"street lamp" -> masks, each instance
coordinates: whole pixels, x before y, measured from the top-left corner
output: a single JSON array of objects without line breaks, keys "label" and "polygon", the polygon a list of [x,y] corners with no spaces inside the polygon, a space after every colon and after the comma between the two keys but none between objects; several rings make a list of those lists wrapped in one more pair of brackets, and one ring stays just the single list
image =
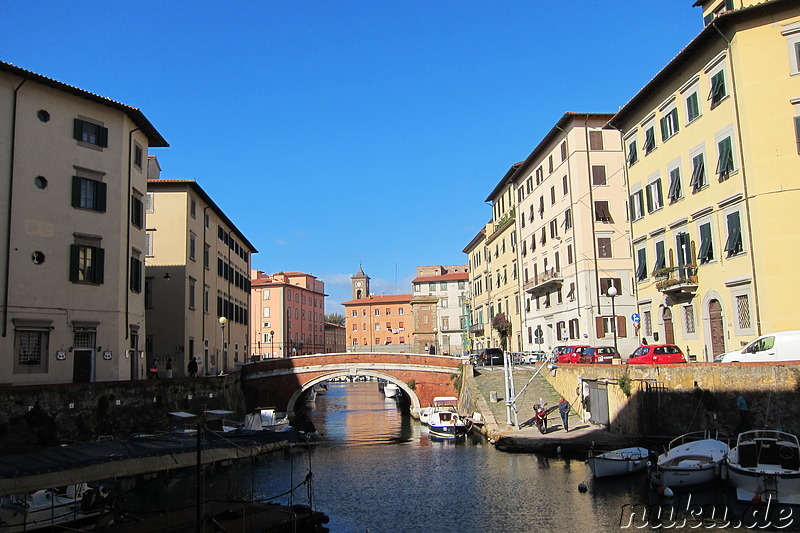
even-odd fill
[{"label": "street lamp", "polygon": [[617,350],[617,340],[616,323],[615,302],[615,298],[618,293],[616,288],[612,284],[607,291],[607,295],[611,298],[612,310],[612,325],[611,325],[613,334],[615,353]]},{"label": "street lamp", "polygon": [[225,355],[225,334],[224,334],[226,323],[227,325],[228,320],[225,316],[219,317],[219,322],[221,326],[222,335],[221,346],[221,356],[223,360],[222,363],[223,367],[223,371],[227,371],[227,359]]},{"label": "street lamp", "polygon": [[274,330],[271,330],[270,333],[270,339],[271,345],[270,358],[273,358],[274,356]]}]

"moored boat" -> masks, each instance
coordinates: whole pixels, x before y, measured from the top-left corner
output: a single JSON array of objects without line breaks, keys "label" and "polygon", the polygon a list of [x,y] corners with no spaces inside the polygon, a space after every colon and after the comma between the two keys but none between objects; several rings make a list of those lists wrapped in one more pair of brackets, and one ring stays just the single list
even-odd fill
[{"label": "moored boat", "polygon": [[617,476],[631,473],[641,471],[646,468],[649,453],[648,449],[641,447],[630,447],[597,454],[591,453],[586,462],[595,478]]},{"label": "moored boat", "polygon": [[453,397],[435,397],[428,418],[429,435],[435,438],[451,440],[457,439],[465,437],[469,429],[469,422],[461,417],[456,410],[457,398]]},{"label": "moored boat", "polygon": [[86,483],[77,483],[60,490],[56,489],[40,490],[29,494],[7,495],[0,498],[0,532],[11,533],[63,527],[91,522],[106,512],[105,506],[106,500],[103,491],[89,488]]},{"label": "moored boat", "polygon": [[651,458],[648,468],[650,481],[653,485],[671,487],[680,487],[695,486],[711,482],[720,477],[723,462],[730,449],[729,445],[721,440],[709,438],[708,432],[696,432],[683,435],[671,441],[666,452],[657,456],[657,459]]},{"label": "moored boat", "polygon": [[736,489],[737,499],[744,501],[766,502],[771,501],[795,505],[800,504],[800,447],[797,436],[777,430],[751,430],[739,434],[736,445],[728,454],[725,472],[731,485]]},{"label": "moored boat", "polygon": [[399,391],[399,387],[393,383],[386,383],[383,390],[384,394],[386,398],[392,398],[396,397]]}]

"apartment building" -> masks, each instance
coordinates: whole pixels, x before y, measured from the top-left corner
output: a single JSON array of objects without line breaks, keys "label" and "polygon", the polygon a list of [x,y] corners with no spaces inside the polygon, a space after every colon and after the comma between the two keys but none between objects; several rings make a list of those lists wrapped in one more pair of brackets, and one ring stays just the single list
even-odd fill
[{"label": "apartment building", "polygon": [[760,3],[723,0],[697,0],[707,26],[611,119],[610,124],[622,133],[626,157],[638,308],[642,319],[642,335],[654,341],[676,343],[700,360],[710,361],[717,355],[738,348],[761,333],[798,328],[800,317],[796,304],[800,297],[800,287],[794,282],[792,269],[784,266],[800,233],[800,220],[790,215],[800,202],[796,179],[800,166],[800,4],[785,0],[772,0]]},{"label": "apartment building", "polygon": [[340,324],[325,322],[324,327],[325,344],[324,353],[344,353],[346,350],[347,335],[345,326]]},{"label": "apartment building", "polygon": [[523,293],[522,326],[522,349],[527,350],[549,350],[558,345],[573,344],[615,346],[623,356],[630,354],[640,343],[630,318],[635,309],[623,151],[619,132],[603,128],[613,114],[568,112],[561,117],[530,154],[507,179],[513,191],[517,206],[518,259]]},{"label": "apartment building", "polygon": [[251,255],[258,251],[231,220],[194,179],[161,179],[157,161],[151,157],[146,202],[146,243],[145,304],[148,324],[147,345],[148,359],[157,361],[162,369],[171,358],[175,376],[186,375],[188,362],[193,358],[198,361],[201,375],[232,371],[247,360],[249,353],[250,282],[249,277]]},{"label": "apartment building", "polygon": [[0,339],[0,382],[6,386],[137,379],[143,377],[145,321],[143,282],[145,239],[143,201],[146,190],[146,162],[149,148],[169,146],[140,110],[0,61],[0,187],[4,192],[0,222],[3,256],[0,261],[2,328]]},{"label": "apartment building", "polygon": [[370,279],[360,267],[357,273],[351,277],[353,301],[344,302],[347,337],[347,352],[375,352],[408,353],[412,351],[411,337],[413,320],[411,302],[412,294],[375,295],[370,292]]},{"label": "apartment building", "polygon": [[[415,318],[415,332],[414,341],[415,351],[422,350],[439,354],[459,354],[468,349],[465,345],[467,324],[466,298],[469,275],[467,265],[430,265],[432,266],[417,266],[417,277],[412,280],[412,313]],[[428,312],[432,306],[434,312],[431,317]]]},{"label": "apartment building", "polygon": [[270,275],[254,269],[251,273],[253,300],[251,322],[252,359],[267,358],[278,358],[320,353],[325,351],[325,342],[324,299],[326,295],[324,291],[324,283],[310,273],[294,272],[281,272]]}]

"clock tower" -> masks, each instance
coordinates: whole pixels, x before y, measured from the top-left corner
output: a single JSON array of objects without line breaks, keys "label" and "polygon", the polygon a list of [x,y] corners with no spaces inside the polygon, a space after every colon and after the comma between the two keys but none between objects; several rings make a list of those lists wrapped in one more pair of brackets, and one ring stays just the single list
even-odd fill
[{"label": "clock tower", "polygon": [[357,273],[351,277],[352,283],[352,291],[353,299],[361,299],[369,296],[369,286],[370,278],[364,272],[361,264]]}]

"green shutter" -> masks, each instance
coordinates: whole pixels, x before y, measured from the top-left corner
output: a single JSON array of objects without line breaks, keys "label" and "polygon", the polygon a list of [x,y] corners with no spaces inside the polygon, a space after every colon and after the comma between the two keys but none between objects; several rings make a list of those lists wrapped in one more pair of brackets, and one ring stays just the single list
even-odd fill
[{"label": "green shutter", "polygon": [[727,215],[727,220],[728,236],[724,250],[728,253],[729,256],[742,252],[740,219],[738,211]]},{"label": "green shutter", "polygon": [[97,141],[98,146],[103,147],[108,147],[108,129],[104,127],[98,126],[98,137]]},{"label": "green shutter", "polygon": [[104,249],[97,247],[92,249],[93,261],[93,268],[94,272],[93,281],[98,284],[102,284],[104,281]]},{"label": "green shutter", "polygon": [[655,247],[656,251],[656,261],[654,266],[654,270],[659,270],[665,268],[665,263],[664,242],[662,241],[657,242]]},{"label": "green shutter", "polygon": [[656,189],[657,204],[660,206],[664,206],[661,180],[660,178],[655,181],[656,186],[655,191]]},{"label": "green shutter", "polygon": [[638,262],[636,274],[638,280],[642,280],[647,277],[646,256],[646,250],[643,248],[638,250],[637,254],[638,256]]},{"label": "green shutter", "polygon": [[800,153],[800,116],[795,116],[794,119],[795,131],[796,137],[797,151],[799,155]]},{"label": "green shutter", "polygon": [[700,227],[701,244],[698,258],[701,263],[711,260],[713,256],[711,249],[711,231],[710,224],[705,224]]},{"label": "green shutter", "polygon": [[83,121],[79,120],[81,119],[76,119],[78,118],[74,119],[74,129],[73,133],[76,140],[80,141],[82,140],[83,128]]},{"label": "green shutter", "polygon": [[107,184],[103,182],[96,182],[97,200],[96,204],[98,212],[106,212],[107,200]]},{"label": "green shutter", "polygon": [[81,207],[81,183],[82,179],[77,176],[73,176],[72,191],[72,206],[77,208]]},{"label": "green shutter", "polygon": [[661,129],[662,141],[664,141],[668,139],[669,138],[669,134],[667,120],[668,122],[668,116],[667,116],[660,118],[660,125]]},{"label": "green shutter", "polygon": [[79,279],[79,277],[80,245],[72,244],[70,248],[69,280],[72,282],[77,282]]},{"label": "green shutter", "polygon": [[646,191],[647,212],[650,213],[653,211],[653,200],[652,195],[651,188],[648,184],[648,188],[647,186]]}]

